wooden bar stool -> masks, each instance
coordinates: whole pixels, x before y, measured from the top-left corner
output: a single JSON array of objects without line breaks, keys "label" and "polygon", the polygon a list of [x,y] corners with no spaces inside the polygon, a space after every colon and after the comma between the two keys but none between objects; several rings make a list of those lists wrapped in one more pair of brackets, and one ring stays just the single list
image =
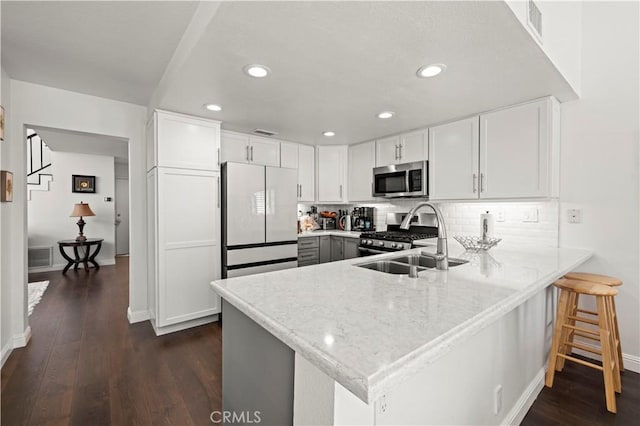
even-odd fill
[{"label": "wooden bar stool", "polygon": [[[564,278],[574,280],[586,281],[614,287],[621,286],[622,282],[620,279],[605,275],[588,273],[574,272],[565,274]],[[617,348],[618,358],[618,362],[620,371],[624,371],[621,344],[617,318],[617,313],[614,298],[611,298],[611,307],[613,314],[612,322],[614,327],[613,333]],[[574,306],[574,315],[579,312],[591,315],[597,315],[595,312],[581,309],[578,308],[578,296],[576,293],[576,298]],[[573,332],[570,337],[570,341],[573,342]]]},{"label": "wooden bar stool", "polygon": [[[601,284],[576,280],[569,280],[564,278],[553,283],[560,291],[556,320],[551,351],[545,383],[547,387],[552,387],[556,371],[562,371],[565,360],[571,361],[602,371],[603,373],[607,410],[616,413],[616,406],[615,393],[621,393],[620,369],[617,360],[617,347],[613,339],[612,308],[610,301],[617,293],[617,289]],[[575,295],[587,295],[595,297],[597,309],[595,314],[597,319],[586,318],[575,314],[572,302],[576,300]],[[566,354],[568,346],[577,347],[602,356],[602,366]],[[568,340],[570,332],[579,332],[581,336],[592,336],[600,342],[601,349],[597,350]],[[597,329],[577,326],[578,322],[597,326]]]}]

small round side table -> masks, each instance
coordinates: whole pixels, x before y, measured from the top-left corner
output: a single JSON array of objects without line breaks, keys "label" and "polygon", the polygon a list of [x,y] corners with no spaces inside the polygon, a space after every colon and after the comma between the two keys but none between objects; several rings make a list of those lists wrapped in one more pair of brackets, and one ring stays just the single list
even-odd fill
[{"label": "small round side table", "polygon": [[[100,251],[102,243],[105,239],[93,238],[89,238],[84,241],[68,240],[64,240],[58,241],[59,249],[62,256],[68,262],[63,270],[63,274],[67,272],[70,267],[74,264],[74,270],[77,270],[80,263],[84,265],[85,271],[88,271],[89,267],[88,263],[93,264],[96,269],[99,269],[99,264],[94,260]],[[72,247],[73,249],[74,258],[70,257],[65,251],[65,247]],[[84,255],[81,259],[78,248],[81,247],[85,247]],[[92,247],[96,247],[95,248],[92,253]]]}]

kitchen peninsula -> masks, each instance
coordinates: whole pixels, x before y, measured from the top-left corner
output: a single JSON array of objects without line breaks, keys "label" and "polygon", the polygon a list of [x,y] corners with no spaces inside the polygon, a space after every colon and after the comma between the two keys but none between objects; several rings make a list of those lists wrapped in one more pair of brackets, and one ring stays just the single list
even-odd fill
[{"label": "kitchen peninsula", "polygon": [[[358,267],[362,263],[393,257],[398,254],[374,256],[213,282],[212,287],[223,299],[223,405],[225,410],[262,412],[263,422],[283,424],[493,424],[520,420],[541,388],[552,331],[555,303],[551,283],[565,273],[576,268],[592,255],[588,250],[544,248],[497,248],[487,253],[466,253],[453,245],[450,255],[469,261],[446,271],[432,269],[421,271],[419,278],[390,274]],[[434,248],[417,248],[409,252],[416,253]]]}]

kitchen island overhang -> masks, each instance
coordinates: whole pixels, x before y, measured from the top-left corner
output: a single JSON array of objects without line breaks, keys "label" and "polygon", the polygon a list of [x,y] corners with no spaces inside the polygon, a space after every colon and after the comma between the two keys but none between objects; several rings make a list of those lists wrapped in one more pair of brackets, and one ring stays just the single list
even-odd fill
[{"label": "kitchen island overhang", "polygon": [[[424,270],[417,279],[355,267],[364,260],[358,259],[213,282],[211,287],[229,303],[323,373],[351,392],[366,404],[372,404],[393,389],[412,379],[453,349],[463,345],[480,332],[541,293],[554,293],[546,289],[554,280],[583,263],[592,253],[584,250],[551,248],[519,249],[500,248],[488,253],[453,253],[459,257],[467,257],[471,262],[446,271]],[[542,332],[552,320],[555,307],[554,298],[537,301],[545,310],[535,307],[532,321],[539,321]],[[546,357],[543,341],[537,341],[532,347],[539,347],[537,358]],[[390,255],[379,255],[366,260],[384,259]]]}]

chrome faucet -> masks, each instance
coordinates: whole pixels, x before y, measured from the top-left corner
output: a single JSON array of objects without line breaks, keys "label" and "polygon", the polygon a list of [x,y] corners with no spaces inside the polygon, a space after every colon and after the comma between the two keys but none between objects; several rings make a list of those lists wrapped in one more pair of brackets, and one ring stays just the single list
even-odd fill
[{"label": "chrome faucet", "polygon": [[448,270],[448,249],[445,225],[442,213],[437,206],[429,202],[421,202],[412,209],[408,213],[403,220],[400,226],[401,229],[408,230],[410,227],[411,220],[418,210],[426,206],[431,207],[435,213],[438,223],[438,228],[437,251],[435,255],[422,252],[421,255],[432,257],[436,260],[436,269],[443,270]]}]

